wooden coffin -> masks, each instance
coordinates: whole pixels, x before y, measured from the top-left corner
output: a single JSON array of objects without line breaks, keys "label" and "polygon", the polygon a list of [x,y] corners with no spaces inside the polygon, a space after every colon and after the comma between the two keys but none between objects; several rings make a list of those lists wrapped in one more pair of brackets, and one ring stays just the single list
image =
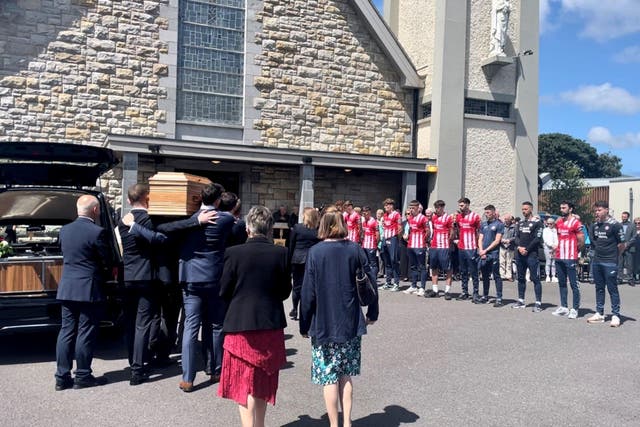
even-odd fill
[{"label": "wooden coffin", "polygon": [[0,293],[56,291],[58,284],[61,277],[63,261],[61,257],[57,259],[38,259],[36,258],[22,261],[20,260],[3,259],[0,263]]},{"label": "wooden coffin", "polygon": [[179,172],[160,172],[149,179],[150,194],[149,207],[148,211],[150,215],[175,216],[181,216],[190,215],[197,211],[201,205],[201,189],[212,182],[209,179],[202,177]]}]

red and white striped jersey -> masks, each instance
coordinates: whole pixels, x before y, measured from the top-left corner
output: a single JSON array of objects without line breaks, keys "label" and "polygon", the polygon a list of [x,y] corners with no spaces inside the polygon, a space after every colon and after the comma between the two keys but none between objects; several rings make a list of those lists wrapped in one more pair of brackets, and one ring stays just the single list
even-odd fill
[{"label": "red and white striped jersey", "polygon": [[388,239],[398,235],[398,231],[401,227],[402,221],[400,213],[396,211],[393,211],[389,214],[385,212],[383,216],[383,227],[384,233],[383,238]]},{"label": "red and white striped jersey", "polygon": [[348,232],[348,239],[354,242],[359,243],[360,239],[359,227],[361,222],[360,215],[354,211],[350,214],[344,211],[343,216],[345,220]]},{"label": "red and white striped jersey", "polygon": [[481,219],[479,215],[472,211],[470,211],[465,215],[458,212],[456,222],[458,223],[459,237],[458,248],[462,250],[473,250],[477,249],[477,239],[478,233],[481,223]]},{"label": "red and white striped jersey", "polygon": [[433,236],[431,240],[431,247],[439,249],[448,249],[450,244],[450,235],[453,224],[453,218],[450,214],[444,213],[441,217],[434,213],[431,220],[433,231]]},{"label": "red and white striped jersey", "polygon": [[570,260],[577,260],[579,251],[578,246],[577,236],[582,230],[582,224],[573,214],[569,219],[559,218],[556,222],[556,227],[558,238],[558,245],[555,252],[555,256],[557,259]]},{"label": "red and white striped jersey", "polygon": [[377,244],[376,233],[378,229],[378,223],[376,219],[371,216],[368,221],[364,220],[362,226],[363,226],[364,236],[363,243],[362,245],[364,249],[377,249]]},{"label": "red and white striped jersey", "polygon": [[418,215],[409,217],[408,222],[409,225],[408,248],[426,248],[426,233],[428,229],[428,222],[427,217],[420,213]]}]

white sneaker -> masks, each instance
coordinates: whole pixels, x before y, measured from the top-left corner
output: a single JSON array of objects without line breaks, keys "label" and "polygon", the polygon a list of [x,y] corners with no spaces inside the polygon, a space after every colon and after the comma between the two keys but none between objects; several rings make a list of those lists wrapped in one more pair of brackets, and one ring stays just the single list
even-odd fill
[{"label": "white sneaker", "polygon": [[410,286],[410,287],[404,290],[403,293],[408,294],[408,295],[413,294],[417,292],[417,287],[413,286]]},{"label": "white sneaker", "polygon": [[563,316],[569,313],[569,309],[565,307],[559,306],[561,307],[557,307],[557,308],[553,313],[552,311],[552,315],[557,316]]},{"label": "white sneaker", "polygon": [[613,315],[610,322],[610,326],[613,327],[619,327],[620,325],[620,319],[618,316],[614,315]]},{"label": "white sneaker", "polygon": [[551,280],[551,282],[556,283],[558,283],[558,279],[557,277],[553,277]]},{"label": "white sneaker", "polygon": [[567,316],[568,319],[576,319],[578,315],[578,314],[577,310],[576,310],[572,308],[572,309],[569,310],[569,314]]},{"label": "white sneaker", "polygon": [[597,312],[590,317],[587,320],[588,323],[604,323],[605,319],[605,317]]},{"label": "white sneaker", "polygon": [[418,288],[415,294],[419,297],[424,297],[425,292],[424,288]]}]

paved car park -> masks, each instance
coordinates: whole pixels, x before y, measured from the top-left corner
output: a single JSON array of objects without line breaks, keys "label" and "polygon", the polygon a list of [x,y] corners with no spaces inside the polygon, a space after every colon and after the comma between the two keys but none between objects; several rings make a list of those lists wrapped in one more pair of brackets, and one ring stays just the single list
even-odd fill
[{"label": "paved car park", "polygon": [[[577,321],[551,316],[558,298],[557,284],[543,284],[544,312],[537,314],[523,310],[439,299],[433,300],[382,291],[380,320],[363,340],[363,374],[354,380],[355,400],[353,418],[355,427],[496,425],[507,426],[553,425],[580,426],[612,425],[637,427],[640,414],[640,326],[636,320],[640,307],[640,288],[621,286],[623,325],[619,328],[610,328],[608,324],[588,325],[584,317],[594,311],[594,286],[583,282],[583,308]],[[95,389],[54,391],[55,332],[23,332],[0,337],[0,410],[4,426],[55,426],[70,425],[113,426],[164,426],[181,424],[223,426],[240,425],[236,404],[216,397],[216,386],[210,386],[200,371],[196,378],[196,390],[188,395],[178,389],[180,369],[177,364],[154,374],[148,383],[135,387],[129,386],[126,353],[118,337],[102,334],[93,367],[96,375],[105,374],[111,382]],[[297,333],[297,323],[290,322],[287,332],[288,366],[281,374],[276,406],[267,410],[267,426],[310,427],[327,425],[320,386],[310,384],[310,344]],[[515,283],[505,283],[505,299],[515,300]],[[530,284],[527,291],[528,303],[532,303],[533,290]]]}]

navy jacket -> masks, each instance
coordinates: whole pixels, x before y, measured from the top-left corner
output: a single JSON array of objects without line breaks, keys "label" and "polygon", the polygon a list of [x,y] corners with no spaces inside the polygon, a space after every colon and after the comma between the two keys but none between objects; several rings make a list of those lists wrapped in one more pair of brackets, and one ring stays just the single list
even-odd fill
[{"label": "navy jacket", "polygon": [[[355,243],[347,240],[339,241],[324,241],[317,244],[310,249],[307,257],[301,299],[300,320],[299,325],[301,334],[307,334],[314,338],[315,344],[342,343],[366,333],[366,322],[359,304],[355,283],[356,269],[361,265],[373,283],[377,282],[369,267],[367,257],[363,249]],[[368,307],[367,316],[372,322],[378,319],[378,298]]]},{"label": "navy jacket", "polygon": [[161,266],[160,255],[168,249],[155,243],[164,243],[166,235],[157,233],[151,233],[151,237],[137,227],[140,226],[147,230],[157,229],[163,233],[169,233],[190,228],[194,228],[200,225],[197,218],[189,218],[155,226],[145,209],[134,209],[130,210],[134,217],[135,224],[132,230],[121,221],[118,225],[118,231],[121,237],[123,248],[124,278],[125,283],[140,282],[150,282],[158,278],[158,271]]},{"label": "navy jacket", "polygon": [[[207,287],[218,285],[224,263],[224,253],[228,238],[235,221],[234,217],[229,212],[219,212],[214,224],[208,224],[202,227],[191,230],[185,235],[180,248],[179,275],[179,281],[188,285],[195,284]],[[197,211],[192,217],[197,217],[201,211]]]},{"label": "navy jacket", "polygon": [[224,257],[224,268],[220,284],[220,296],[230,302],[222,329],[226,332],[232,332],[281,329],[286,327],[286,320],[283,305],[283,301],[289,297],[292,288],[286,248],[275,245],[265,237],[257,237],[249,239],[243,244],[227,248]]},{"label": "navy jacket", "polygon": [[289,246],[289,259],[292,264],[304,264],[306,261],[307,255],[310,248],[320,241],[317,236],[317,229],[312,229],[308,228],[302,224],[295,224],[291,231]]},{"label": "navy jacket", "polygon": [[87,217],[78,217],[77,219],[61,228],[59,238],[63,255],[63,269],[57,292],[57,300],[88,302],[97,302],[103,299],[101,288],[104,283],[110,266],[108,261],[111,259],[106,230],[96,224]]}]

